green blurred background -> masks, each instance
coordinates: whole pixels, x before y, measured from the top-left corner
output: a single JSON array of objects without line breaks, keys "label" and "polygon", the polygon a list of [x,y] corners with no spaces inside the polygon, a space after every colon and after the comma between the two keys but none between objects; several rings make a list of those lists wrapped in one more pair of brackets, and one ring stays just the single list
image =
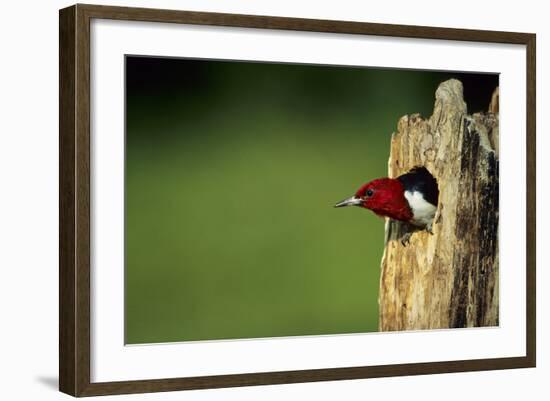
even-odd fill
[{"label": "green blurred background", "polygon": [[127,126],[126,139],[126,344],[200,340],[366,332],[377,331],[379,268],[383,247],[383,220],[360,208],[333,209],[333,203],[352,195],[362,183],[386,174],[390,136],[400,116],[417,112],[430,116],[437,84],[453,76],[463,80],[471,111],[484,109],[499,78],[495,75],[465,74],[323,66],[211,61],[127,56],[126,61]]}]

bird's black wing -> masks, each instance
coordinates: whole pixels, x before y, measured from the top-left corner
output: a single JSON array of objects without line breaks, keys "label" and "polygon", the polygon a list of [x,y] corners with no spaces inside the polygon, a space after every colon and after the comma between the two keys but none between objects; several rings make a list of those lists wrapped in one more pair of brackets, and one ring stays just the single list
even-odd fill
[{"label": "bird's black wing", "polygon": [[439,192],[437,182],[425,167],[415,167],[409,172],[398,177],[397,178],[401,183],[406,191],[414,192],[416,191],[420,192],[424,195],[424,199],[437,207]]}]

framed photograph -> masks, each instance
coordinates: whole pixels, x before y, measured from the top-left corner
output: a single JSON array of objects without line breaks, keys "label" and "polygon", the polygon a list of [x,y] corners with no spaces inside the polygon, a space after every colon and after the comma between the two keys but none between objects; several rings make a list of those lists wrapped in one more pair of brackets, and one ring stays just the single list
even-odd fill
[{"label": "framed photograph", "polygon": [[85,396],[534,367],[536,359],[535,318],[535,34],[86,5],[75,5],[60,11],[60,391],[75,396]]}]

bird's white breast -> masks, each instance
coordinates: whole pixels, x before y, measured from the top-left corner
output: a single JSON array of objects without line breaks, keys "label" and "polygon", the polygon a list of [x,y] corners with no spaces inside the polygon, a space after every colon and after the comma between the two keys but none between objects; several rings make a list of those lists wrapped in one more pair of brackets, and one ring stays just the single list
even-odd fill
[{"label": "bird's white breast", "polygon": [[425,200],[421,192],[416,191],[412,192],[408,191],[405,191],[405,197],[408,202],[411,209],[413,213],[413,219],[411,223],[418,226],[426,226],[431,223],[433,219],[437,209],[437,207]]}]

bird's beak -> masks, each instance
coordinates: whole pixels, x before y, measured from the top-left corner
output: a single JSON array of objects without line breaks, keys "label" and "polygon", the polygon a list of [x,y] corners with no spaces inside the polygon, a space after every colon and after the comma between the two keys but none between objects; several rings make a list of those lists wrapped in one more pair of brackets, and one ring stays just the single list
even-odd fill
[{"label": "bird's beak", "polygon": [[358,206],[362,204],[363,202],[364,201],[360,198],[353,196],[352,197],[345,199],[341,201],[334,205],[334,207],[357,206]]}]

